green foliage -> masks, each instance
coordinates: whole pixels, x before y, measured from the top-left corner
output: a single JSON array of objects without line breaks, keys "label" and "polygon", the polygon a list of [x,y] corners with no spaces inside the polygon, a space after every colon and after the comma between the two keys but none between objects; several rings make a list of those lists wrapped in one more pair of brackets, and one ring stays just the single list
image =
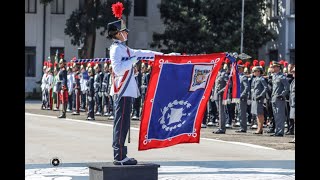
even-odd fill
[{"label": "green foliage", "polygon": [[[163,34],[159,33],[154,33],[151,47],[155,47],[160,48],[162,52],[178,52],[190,54],[221,52],[240,52],[241,30],[241,22],[242,0],[162,0],[159,6],[162,19],[165,25],[165,30]],[[268,29],[266,25],[262,23],[262,14],[267,6],[264,0],[245,0],[244,27],[244,35],[243,52],[255,58],[258,53],[258,48],[275,37]]]},{"label": "green foliage", "polygon": [[109,0],[105,2],[101,3],[101,0],[96,0],[94,5],[92,0],[87,0],[85,4],[83,9],[77,9],[73,11],[69,18],[66,22],[65,34],[70,36],[72,45],[76,45],[78,46],[85,41],[86,35],[92,33],[93,29],[89,27],[96,26],[96,29],[100,29],[101,35],[105,34],[107,27],[108,22],[115,21],[116,19],[112,13],[111,7],[113,3],[122,2],[124,6],[123,17],[129,15],[131,7],[132,2],[129,0]]}]

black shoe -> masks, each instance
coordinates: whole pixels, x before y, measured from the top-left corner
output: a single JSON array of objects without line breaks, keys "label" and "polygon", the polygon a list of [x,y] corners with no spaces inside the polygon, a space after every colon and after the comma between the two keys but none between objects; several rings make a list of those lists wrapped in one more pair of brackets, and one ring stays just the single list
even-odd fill
[{"label": "black shoe", "polygon": [[294,132],[290,131],[289,131],[284,134],[286,135],[294,135]]},{"label": "black shoe", "polygon": [[237,133],[246,133],[246,131],[242,129],[234,131]]},{"label": "black shoe", "polygon": [[129,158],[127,157],[121,161],[116,161],[116,160],[112,163],[115,165],[136,165],[137,164],[137,160],[133,159],[135,158]]},{"label": "black shoe", "polygon": [[274,133],[276,134],[272,134],[269,136],[282,137],[283,137],[283,134],[278,134]]},{"label": "black shoe", "polygon": [[66,116],[67,115],[63,114],[58,117],[59,118],[66,118]]},{"label": "black shoe", "polygon": [[273,129],[269,129],[265,132],[268,133],[275,133],[275,130]]},{"label": "black shoe", "polygon": [[219,129],[215,132],[212,133],[219,134],[225,134],[225,131],[221,130],[223,129]]}]

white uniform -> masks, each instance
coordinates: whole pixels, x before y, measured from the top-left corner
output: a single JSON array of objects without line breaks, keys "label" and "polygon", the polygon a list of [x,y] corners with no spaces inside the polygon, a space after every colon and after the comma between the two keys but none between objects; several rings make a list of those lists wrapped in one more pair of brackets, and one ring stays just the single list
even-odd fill
[{"label": "white uniform", "polygon": [[[127,70],[132,70],[133,72],[133,65],[138,61],[137,57],[148,57],[158,55],[163,55],[163,53],[147,50],[135,50],[130,48],[123,44],[119,41],[116,40],[111,46],[110,49],[110,53],[111,65],[115,76],[114,79],[115,83],[112,83],[112,85],[110,95],[118,94],[114,92],[115,85],[118,88],[120,84],[123,79],[124,75]],[[140,94],[134,75],[133,74],[129,80],[127,88],[122,91],[124,91],[122,96],[137,98]],[[123,60],[121,59],[125,57],[129,57],[129,56],[127,52],[127,48],[128,48],[130,53],[130,57],[135,56],[137,58],[134,58],[127,60]],[[129,75],[129,73],[127,77],[128,79]]]}]

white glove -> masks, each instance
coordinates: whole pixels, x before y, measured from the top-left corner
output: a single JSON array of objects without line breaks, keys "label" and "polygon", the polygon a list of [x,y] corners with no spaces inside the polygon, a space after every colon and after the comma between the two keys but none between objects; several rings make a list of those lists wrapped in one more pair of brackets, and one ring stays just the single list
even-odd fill
[{"label": "white glove", "polygon": [[88,96],[88,101],[91,101],[92,99],[92,97]]},{"label": "white glove", "polygon": [[251,100],[247,100],[247,105],[251,105]]}]

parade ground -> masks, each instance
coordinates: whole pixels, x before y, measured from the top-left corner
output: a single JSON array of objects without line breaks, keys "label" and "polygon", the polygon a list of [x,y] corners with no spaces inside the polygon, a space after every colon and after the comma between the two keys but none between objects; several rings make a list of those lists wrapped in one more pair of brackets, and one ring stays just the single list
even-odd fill
[{"label": "parade ground", "polygon": [[[153,149],[145,151],[138,151],[138,138],[140,121],[135,121],[131,120],[131,142],[126,144],[128,147],[128,157],[134,157],[138,162],[155,163],[160,165],[158,179],[163,180],[192,180],[198,179],[209,180],[240,179],[278,180],[295,179],[295,144],[288,143],[294,136],[274,137],[270,137],[266,132],[262,135],[255,135],[251,133],[256,130],[250,130],[246,133],[240,134],[233,132],[239,128],[227,129],[226,134],[215,134],[211,133],[218,127],[209,127],[201,129],[200,143],[186,144],[180,144],[170,147],[158,149]],[[89,180],[89,171],[87,164],[93,162],[110,162],[113,160],[112,137],[112,125],[113,121],[101,116],[95,117],[96,121],[90,121],[86,120],[86,113],[84,112],[77,116],[72,116],[71,113],[67,113],[67,119],[58,119],[59,111],[43,110],[40,109],[41,105],[40,101],[26,101],[25,106],[25,179],[28,180]],[[54,158],[59,159],[60,163],[57,167],[50,164]]]}]

